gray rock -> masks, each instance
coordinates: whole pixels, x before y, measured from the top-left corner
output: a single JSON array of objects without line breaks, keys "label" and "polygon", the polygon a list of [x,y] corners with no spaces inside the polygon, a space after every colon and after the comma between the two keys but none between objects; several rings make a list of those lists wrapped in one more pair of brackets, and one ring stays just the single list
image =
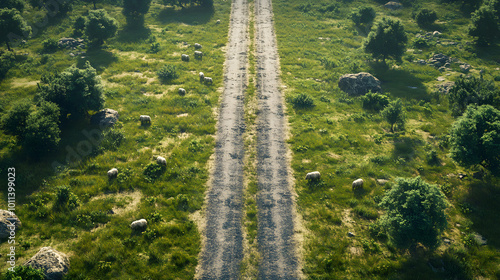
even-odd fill
[{"label": "gray rock", "polygon": [[421,59],[416,62],[422,65],[426,65],[427,63],[425,60]]},{"label": "gray rock", "polygon": [[460,67],[460,71],[463,73],[469,73],[470,69],[471,69],[471,65],[470,65],[466,63],[459,66]]},{"label": "gray rock", "polygon": [[487,245],[487,239],[480,235],[481,234],[475,233],[474,235],[474,239],[478,245]]},{"label": "gray rock", "polygon": [[431,34],[434,36],[438,36],[442,34],[443,33],[438,32],[440,31],[435,31]]},{"label": "gray rock", "polygon": [[391,2],[388,2],[383,6],[391,10],[395,10],[403,8],[403,5],[401,3],[393,1],[389,1]]},{"label": "gray rock", "polygon": [[103,109],[91,117],[91,123],[95,125],[99,125],[102,127],[108,127],[112,126],[117,122],[119,118],[119,114],[117,111],[110,109]]},{"label": "gray rock", "polygon": [[9,237],[11,235],[12,229],[15,231],[19,229],[22,225],[21,221],[19,219],[15,214],[10,211],[0,209],[0,239],[4,239]]},{"label": "gray rock", "polygon": [[42,269],[43,272],[48,280],[61,280],[68,271],[70,266],[69,259],[65,254],[58,251],[50,247],[44,247],[23,265],[28,266],[38,269]]},{"label": "gray rock", "polygon": [[380,185],[384,185],[389,182],[389,180],[383,179],[377,179],[376,182]]},{"label": "gray rock", "polygon": [[381,92],[380,81],[375,77],[369,73],[363,72],[355,74],[347,74],[340,77],[338,84],[339,88],[350,95],[354,96],[365,95],[368,91],[377,92]]},{"label": "gray rock", "polygon": [[448,81],[449,82],[440,83],[442,84],[437,84],[436,87],[439,92],[444,94],[448,94],[450,90],[454,85],[456,83],[452,82]]},{"label": "gray rock", "polygon": [[439,54],[434,54],[433,57],[428,60],[428,64],[430,64],[435,65],[433,66],[437,68],[441,67],[446,64],[452,62],[449,57],[441,53],[437,53]]}]

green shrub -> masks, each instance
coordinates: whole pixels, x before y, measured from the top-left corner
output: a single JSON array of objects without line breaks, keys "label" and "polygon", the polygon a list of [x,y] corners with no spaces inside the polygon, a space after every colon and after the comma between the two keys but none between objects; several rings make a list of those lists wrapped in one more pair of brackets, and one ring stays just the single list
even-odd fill
[{"label": "green shrub", "polygon": [[432,25],[437,19],[437,14],[435,11],[424,8],[417,13],[415,17],[416,20],[418,25],[422,27],[426,27]]},{"label": "green shrub", "polygon": [[121,144],[125,139],[125,136],[122,130],[111,128],[112,129],[105,130],[102,135],[102,139],[100,145],[101,148],[105,150],[116,151]]},{"label": "green shrub", "polygon": [[369,110],[379,111],[384,109],[389,103],[389,99],[387,95],[376,93],[368,92],[366,95],[361,97],[362,103],[363,108]]},{"label": "green shrub", "polygon": [[43,47],[42,52],[45,53],[52,53],[58,50],[59,46],[58,47],[58,42],[56,39],[50,38],[45,40],[42,43]]},{"label": "green shrub", "polygon": [[77,196],[72,192],[68,186],[58,186],[56,192],[56,201],[53,207],[57,210],[61,210],[65,209],[72,210],[76,208],[80,205],[80,202]]},{"label": "green shrub", "polygon": [[428,42],[425,38],[419,37],[418,37],[414,39],[412,44],[414,48],[419,49],[423,49],[429,47],[429,43]]},{"label": "green shrub", "polygon": [[291,102],[295,108],[310,108],[315,106],[313,98],[309,95],[304,93],[301,93],[291,98]]},{"label": "green shrub", "polygon": [[160,165],[156,163],[149,163],[144,169],[143,173],[146,177],[147,180],[153,181],[157,179],[165,172],[166,168],[164,165]]},{"label": "green shrub", "polygon": [[177,72],[177,68],[175,65],[167,64],[169,65],[165,65],[157,71],[158,79],[159,77],[160,81],[166,83],[178,78],[179,76]]},{"label": "green shrub", "polygon": [[436,150],[432,149],[427,154],[427,160],[428,164],[433,165],[438,165],[440,164],[440,160],[437,154]]},{"label": "green shrub", "polygon": [[8,280],[45,280],[45,276],[42,270],[43,269],[36,269],[29,266],[15,266],[14,271],[10,271],[10,270],[6,272],[3,279]]},{"label": "green shrub", "polygon": [[80,17],[77,17],[73,25],[73,36],[78,37],[82,36],[84,32],[86,22],[86,18],[82,16],[78,16]]},{"label": "green shrub", "polygon": [[351,20],[357,25],[366,24],[372,23],[376,16],[376,12],[375,11],[372,7],[366,6],[362,6],[357,9],[354,10],[350,15]]},{"label": "green shrub", "polygon": [[185,266],[191,262],[184,252],[183,252],[176,251],[172,253],[171,258],[171,263],[175,265],[177,268],[181,268]]}]

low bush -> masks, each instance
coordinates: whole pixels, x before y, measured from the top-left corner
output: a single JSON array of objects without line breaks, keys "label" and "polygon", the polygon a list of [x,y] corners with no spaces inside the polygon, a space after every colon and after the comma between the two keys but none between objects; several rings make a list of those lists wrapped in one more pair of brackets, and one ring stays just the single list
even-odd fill
[{"label": "low bush", "polygon": [[309,95],[304,93],[301,93],[291,98],[291,102],[295,108],[310,108],[315,106],[313,98]]},{"label": "low bush", "polygon": [[416,13],[415,20],[416,20],[418,25],[422,27],[427,27],[433,24],[437,19],[437,14],[435,11],[427,9],[425,9],[425,8]]},{"label": "low bush", "polygon": [[179,76],[179,74],[177,72],[177,68],[175,65],[167,64],[169,65],[164,65],[161,69],[157,71],[158,78],[159,78],[161,82],[166,83],[178,78]]},{"label": "low bush", "polygon": [[389,103],[389,97],[383,94],[368,92],[366,95],[361,97],[362,103],[363,108],[369,110],[380,111],[384,109]]}]

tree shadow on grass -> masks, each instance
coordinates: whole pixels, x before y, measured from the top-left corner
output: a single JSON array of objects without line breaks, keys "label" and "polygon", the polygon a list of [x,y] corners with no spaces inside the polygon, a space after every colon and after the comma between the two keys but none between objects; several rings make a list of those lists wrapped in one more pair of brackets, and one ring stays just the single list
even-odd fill
[{"label": "tree shadow on grass", "polygon": [[425,85],[422,83],[420,79],[410,73],[409,71],[401,69],[390,69],[386,64],[379,62],[373,62],[369,64],[372,74],[381,81],[381,85],[383,92],[388,92],[395,98],[423,100],[424,99],[430,99],[430,97],[427,93]]},{"label": "tree shadow on grass", "polygon": [[86,56],[78,58],[77,67],[82,68],[87,61],[90,61],[91,66],[95,68],[99,74],[106,69],[109,65],[113,63],[118,62],[117,56],[111,52],[103,49],[92,48],[87,50]]},{"label": "tree shadow on grass", "polygon": [[158,20],[165,24],[176,22],[179,22],[191,25],[195,25],[204,24],[210,21],[214,14],[214,7],[192,6],[181,8],[182,9],[176,8],[168,7],[162,10],[158,15]]},{"label": "tree shadow on grass", "polygon": [[498,217],[500,214],[500,209],[498,206],[498,201],[500,201],[500,188],[497,183],[491,182],[486,182],[473,182],[469,187],[469,194],[465,201],[472,206],[472,212],[468,215],[473,223],[473,229],[487,239],[488,245],[495,247],[496,249],[500,249],[500,223],[498,223]]},{"label": "tree shadow on grass", "polygon": [[429,258],[428,256],[417,258],[409,258],[403,262],[396,275],[398,275],[397,279],[406,280],[419,280],[424,279],[428,280],[437,279],[456,279],[467,280],[471,279],[469,269],[466,263],[457,255],[447,251],[441,256],[434,256]]},{"label": "tree shadow on grass", "polygon": [[422,145],[423,144],[422,140],[408,137],[400,137],[397,139],[395,139],[394,144],[394,148],[393,153],[392,155],[394,159],[404,158],[404,159],[408,160],[414,157],[415,153],[415,148]]},{"label": "tree shadow on grass", "polygon": [[125,28],[119,32],[117,37],[118,41],[123,42],[133,42],[142,41],[146,39],[151,35],[151,31],[149,28],[142,26],[135,27],[125,26]]}]

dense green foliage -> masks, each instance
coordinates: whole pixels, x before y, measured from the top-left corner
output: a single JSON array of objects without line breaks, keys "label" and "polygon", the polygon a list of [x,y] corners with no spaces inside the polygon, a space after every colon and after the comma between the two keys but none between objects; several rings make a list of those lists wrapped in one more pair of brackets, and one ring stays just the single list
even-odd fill
[{"label": "dense green foliage", "polygon": [[159,78],[162,82],[167,83],[179,77],[179,75],[177,71],[177,67],[175,65],[169,64],[167,65],[165,65],[157,71],[158,78]]},{"label": "dense green foliage", "polygon": [[472,14],[471,20],[471,24],[469,28],[469,35],[476,37],[479,44],[484,45],[490,44],[497,39],[500,35],[500,30],[498,22],[499,18],[495,14],[495,12],[491,6],[487,5],[483,5],[477,10]]},{"label": "dense green foliage", "polygon": [[23,132],[22,139],[22,144],[25,149],[30,152],[31,156],[37,158],[45,155],[49,152],[55,151],[60,141],[60,132],[59,125],[60,111],[58,106],[54,103],[42,101],[32,110],[26,121],[26,126]]},{"label": "dense green foliage", "polygon": [[467,167],[477,165],[481,165],[486,168],[491,170],[497,172],[500,167],[500,111],[489,105],[478,106],[480,107],[469,106],[462,117],[455,122],[450,132],[450,151],[451,157],[461,165]]},{"label": "dense green foliage", "polygon": [[419,177],[407,179],[397,178],[396,183],[384,196],[379,204],[386,210],[386,214],[380,218],[379,224],[386,229],[391,239],[397,247],[406,249],[415,246],[420,243],[429,248],[435,248],[439,243],[439,239],[440,235],[447,226],[447,217],[445,213],[448,203],[445,197],[437,186],[426,183]]},{"label": "dense green foliage", "polygon": [[358,25],[367,24],[368,24],[372,23],[376,16],[376,13],[373,7],[367,6],[362,6],[357,9],[351,12],[350,17],[353,22]]},{"label": "dense green foliage", "polygon": [[54,205],[54,209],[58,211],[64,211],[62,210],[70,211],[76,208],[80,205],[80,202],[77,196],[71,191],[70,187],[66,186],[58,186],[56,190],[56,200]]},{"label": "dense green foliage", "polygon": [[4,275],[3,279],[6,280],[44,280],[46,279],[44,274],[42,270],[40,269],[36,269],[29,266],[16,266],[14,272],[10,271],[9,271]]},{"label": "dense green foliage", "polygon": [[123,8],[122,13],[126,17],[127,23],[128,28],[136,28],[143,27],[144,23],[144,16],[149,10],[152,0],[123,0]]},{"label": "dense green foliage", "polygon": [[309,95],[304,93],[301,93],[294,96],[291,98],[291,102],[295,108],[309,108],[314,106],[314,102],[313,98]]},{"label": "dense green foliage", "polygon": [[107,12],[103,9],[89,11],[85,25],[85,33],[89,40],[96,46],[101,46],[106,39],[113,37],[116,33],[118,29],[118,22],[113,18],[109,16]]},{"label": "dense green foliage", "polygon": [[397,60],[400,59],[406,50],[406,44],[408,40],[404,27],[400,20],[384,17],[381,20],[377,21],[366,39],[363,43],[363,49],[367,52],[371,53],[375,58],[382,58],[385,62],[385,59],[391,57]]},{"label": "dense green foliage", "polygon": [[465,111],[468,105],[472,104],[479,105],[493,105],[498,106],[500,101],[500,90],[496,88],[493,82],[473,76],[466,76],[460,75],[454,85],[450,90],[448,94],[448,98],[451,110],[454,115],[462,115]]},{"label": "dense green foliage", "polygon": [[11,9],[15,9],[21,12],[24,10],[25,6],[25,2],[22,0],[4,0],[0,2],[0,9],[5,9],[3,8]]},{"label": "dense green foliage", "polygon": [[22,38],[28,38],[31,32],[31,27],[27,25],[26,21],[25,21],[17,9],[0,9],[0,43],[6,43],[8,49],[10,52],[11,48],[9,42],[12,40]]},{"label": "dense green foliage", "polygon": [[97,74],[95,69],[87,61],[83,68],[79,69],[74,66],[69,67],[61,73],[53,75],[46,75],[42,77],[37,100],[44,100],[56,103],[61,109],[62,118],[66,118],[70,115],[73,117],[85,117],[90,110],[96,111],[101,109],[104,103],[103,87],[100,78]]},{"label": "dense green foliage", "polygon": [[22,137],[26,126],[26,122],[31,112],[32,104],[30,100],[26,99],[18,101],[12,105],[11,109],[4,114],[1,121],[2,129],[7,133],[16,136]]},{"label": "dense green foliage", "polygon": [[184,7],[190,5],[200,5],[206,7],[212,7],[213,5],[213,0],[162,0],[163,4],[167,5]]},{"label": "dense green foliage", "polygon": [[423,27],[427,27],[434,23],[437,19],[438,18],[436,12],[432,10],[424,8],[417,12],[415,18],[419,26]]},{"label": "dense green foliage", "polygon": [[396,100],[390,102],[381,113],[382,115],[385,119],[391,126],[391,132],[394,132],[395,124],[398,130],[404,130],[406,122],[406,116],[405,109],[401,100],[400,99],[396,99]]},{"label": "dense green foliage", "polygon": [[367,94],[361,97],[362,103],[363,108],[369,110],[380,111],[384,109],[388,104],[389,106],[389,98],[388,96],[383,94],[377,93],[368,92]]}]

